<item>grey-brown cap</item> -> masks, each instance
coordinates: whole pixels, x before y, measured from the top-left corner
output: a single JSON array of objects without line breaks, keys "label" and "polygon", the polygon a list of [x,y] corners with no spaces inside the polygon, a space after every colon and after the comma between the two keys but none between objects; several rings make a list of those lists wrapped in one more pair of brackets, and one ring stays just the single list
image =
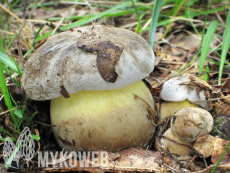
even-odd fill
[{"label": "grey-brown cap", "polygon": [[68,93],[75,93],[84,90],[109,90],[122,88],[130,85],[146,77],[153,71],[155,58],[153,51],[149,44],[139,35],[131,31],[118,28],[99,25],[91,26],[82,27],[58,34],[48,38],[45,43],[40,46],[33,54],[26,64],[24,70],[21,82],[28,97],[35,100],[49,100],[61,96],[61,90],[63,89]]}]

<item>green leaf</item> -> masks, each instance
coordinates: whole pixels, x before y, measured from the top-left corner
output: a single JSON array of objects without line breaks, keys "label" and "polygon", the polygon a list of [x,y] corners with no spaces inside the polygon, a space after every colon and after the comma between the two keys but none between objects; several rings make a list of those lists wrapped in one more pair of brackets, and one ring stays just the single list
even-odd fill
[{"label": "green leaf", "polygon": [[20,118],[23,118],[23,114],[21,109],[17,109],[15,110],[14,111],[15,115]]},{"label": "green leaf", "polygon": [[209,72],[209,67],[207,65],[205,71],[206,72],[203,77],[203,81],[204,79],[207,83],[208,82],[209,74],[208,76]]},{"label": "green leaf", "polygon": [[41,140],[40,139],[40,137],[36,135],[30,134],[32,135],[28,135],[30,136],[37,141]]},{"label": "green leaf", "polygon": [[0,51],[0,58],[1,62],[7,66],[14,71],[14,72],[19,73],[19,72],[16,65],[15,64],[9,57],[9,56],[5,54]]}]

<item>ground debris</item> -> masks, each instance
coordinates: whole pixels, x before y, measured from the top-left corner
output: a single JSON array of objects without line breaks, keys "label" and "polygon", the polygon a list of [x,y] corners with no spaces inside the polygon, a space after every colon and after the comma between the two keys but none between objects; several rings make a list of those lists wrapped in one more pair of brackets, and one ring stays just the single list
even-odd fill
[{"label": "ground debris", "polygon": [[[54,168],[53,165],[45,169],[46,170],[51,172],[59,170],[66,171],[87,171],[91,172],[92,170],[106,172],[126,171],[131,172],[163,172],[169,170],[169,168],[176,169],[180,168],[179,167],[174,159],[170,158],[164,158],[164,160],[162,163],[162,157],[160,153],[161,152],[155,152],[143,149],[139,147],[134,147],[136,148],[131,148],[120,151],[114,153],[108,152],[108,164],[103,166],[102,166],[100,158],[100,156],[96,162],[95,162],[91,159],[90,158],[88,167],[81,167],[81,161],[77,161],[72,159],[72,158],[67,161],[68,165],[67,167],[63,168],[64,167],[59,167],[61,163],[57,164]],[[68,167],[74,162],[76,162],[76,166]],[[162,166],[163,164],[169,166]],[[100,155],[100,151],[98,155],[99,157]]]}]

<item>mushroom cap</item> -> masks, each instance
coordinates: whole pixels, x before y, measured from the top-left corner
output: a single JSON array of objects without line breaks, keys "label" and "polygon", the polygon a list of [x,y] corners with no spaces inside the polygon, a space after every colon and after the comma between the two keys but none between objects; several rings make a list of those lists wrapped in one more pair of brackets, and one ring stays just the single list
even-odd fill
[{"label": "mushroom cap", "polygon": [[118,28],[99,25],[78,28],[49,37],[33,54],[26,64],[21,82],[24,89],[28,97],[35,100],[49,100],[61,96],[61,89],[64,89],[68,93],[75,93],[84,90],[108,90],[119,89],[130,85],[146,77],[153,71],[155,58],[154,53],[150,45],[139,35],[131,31]]},{"label": "mushroom cap", "polygon": [[[183,74],[183,75],[170,79],[163,84],[163,87],[160,93],[160,96],[163,100],[168,101],[182,101],[187,99],[188,100],[193,103],[197,104],[205,108],[207,104],[207,101],[203,90],[198,93],[197,92],[195,88],[191,88],[190,89],[189,84],[191,80],[190,77],[194,77],[197,78],[195,76],[188,74]],[[201,102],[196,102],[198,101],[203,101]],[[187,86],[186,84],[187,82]]]},{"label": "mushroom cap", "polygon": [[179,111],[174,115],[171,121],[171,128],[176,137],[182,141],[187,142],[191,142],[195,141],[198,137],[203,136],[209,133],[212,129],[214,124],[212,115],[207,111],[201,108],[197,108],[191,107],[190,108],[186,108]]}]

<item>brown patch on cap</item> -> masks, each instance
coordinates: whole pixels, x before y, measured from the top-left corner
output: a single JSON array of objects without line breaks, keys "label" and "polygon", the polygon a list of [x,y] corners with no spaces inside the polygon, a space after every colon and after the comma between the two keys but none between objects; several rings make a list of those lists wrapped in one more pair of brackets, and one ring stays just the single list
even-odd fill
[{"label": "brown patch on cap", "polygon": [[65,98],[70,98],[70,96],[68,92],[65,88],[64,85],[61,85],[60,88],[61,89],[60,92]]},{"label": "brown patch on cap", "polygon": [[120,59],[121,54],[123,50],[124,49],[111,43],[111,41],[99,39],[101,38],[94,33],[91,33],[93,34],[83,36],[78,39],[77,44],[78,47],[90,52],[96,52],[97,54],[97,59],[96,61],[98,70],[99,70],[101,76],[105,81],[113,83],[115,82],[118,76],[119,75],[115,72],[116,68],[115,68],[118,63]]}]

